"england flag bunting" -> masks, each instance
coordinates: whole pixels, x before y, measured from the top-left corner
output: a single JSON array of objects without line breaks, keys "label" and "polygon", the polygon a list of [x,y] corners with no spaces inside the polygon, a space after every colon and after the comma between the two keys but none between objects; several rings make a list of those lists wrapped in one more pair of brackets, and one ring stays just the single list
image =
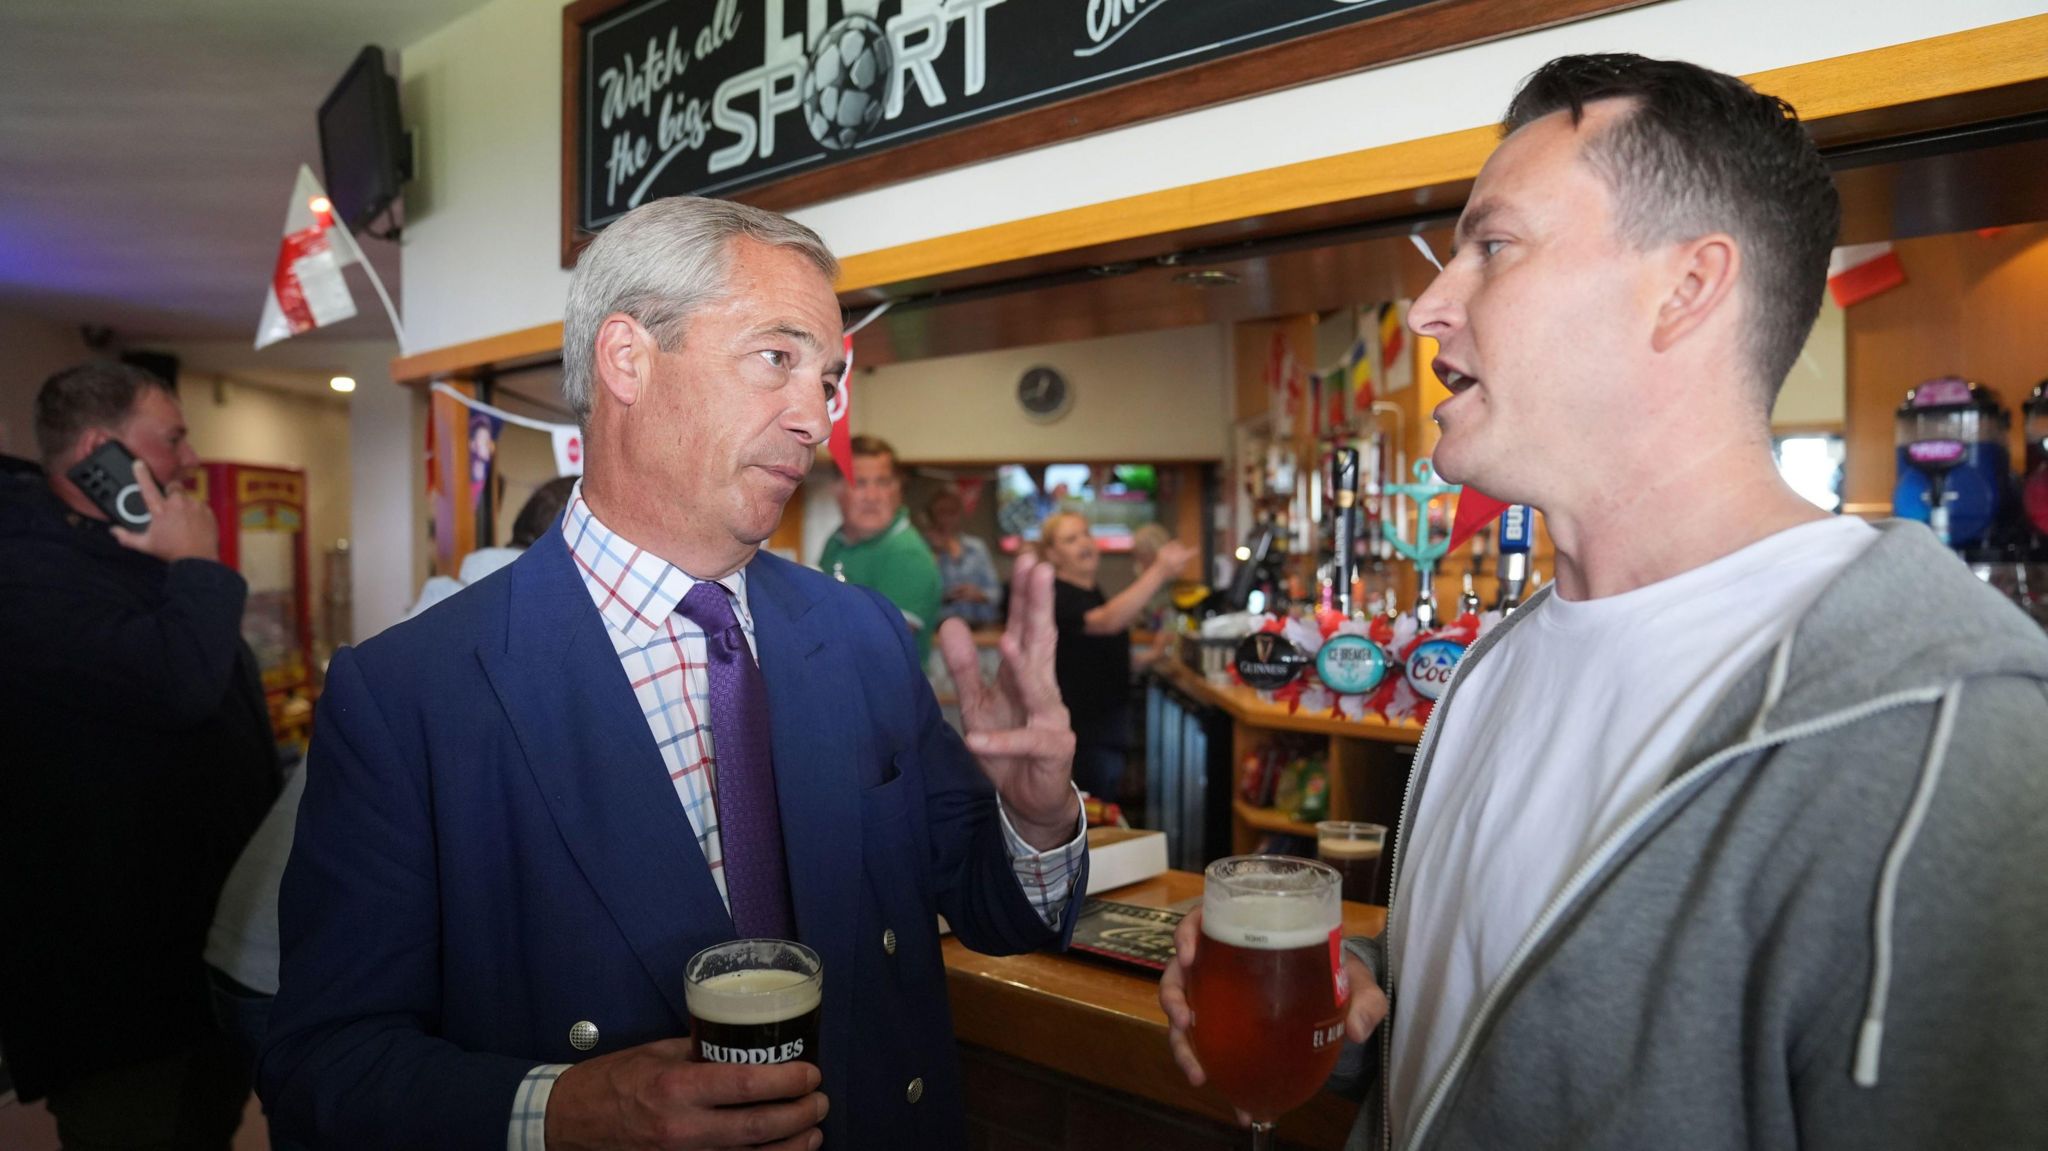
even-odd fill
[{"label": "england flag bunting", "polygon": [[854,358],[854,343],[852,333],[847,333],[843,339],[843,346],[845,367],[834,394],[828,405],[831,427],[828,442],[829,451],[842,476],[850,480],[852,476],[851,421],[851,383]]},{"label": "england flag bunting", "polygon": [[335,220],[331,204],[309,167],[300,165],[285,220],[281,245],[271,278],[254,346],[258,349],[309,330],[353,317],[357,310],[341,269],[360,258],[352,238]]}]

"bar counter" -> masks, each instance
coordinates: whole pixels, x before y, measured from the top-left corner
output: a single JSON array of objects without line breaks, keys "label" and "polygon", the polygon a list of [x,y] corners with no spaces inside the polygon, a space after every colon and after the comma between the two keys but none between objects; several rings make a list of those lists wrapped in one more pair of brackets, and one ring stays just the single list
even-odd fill
[{"label": "bar counter", "polygon": [[[1166,1019],[1158,1004],[1156,974],[1079,955],[1040,953],[1003,957],[981,956],[950,936],[943,943],[956,1036],[960,1041],[1090,1084],[1126,1093],[1209,1120],[1234,1123],[1232,1110],[1219,1095],[1189,1085],[1168,1051]],[[1341,1150],[1358,1106],[1352,1101],[1326,1092],[1279,1120],[1280,1139],[1289,1146]],[[1171,870],[1158,877],[1098,895],[1130,904],[1164,907],[1200,896],[1201,875]],[[1342,916],[1346,935],[1377,933],[1384,921],[1384,908],[1345,902]],[[1131,1149],[1162,1144],[1143,1142],[1125,1145]]]}]

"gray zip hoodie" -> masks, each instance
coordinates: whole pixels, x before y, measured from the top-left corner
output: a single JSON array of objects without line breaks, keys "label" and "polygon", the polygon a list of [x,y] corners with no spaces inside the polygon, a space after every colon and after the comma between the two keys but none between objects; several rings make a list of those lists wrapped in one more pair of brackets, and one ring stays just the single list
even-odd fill
[{"label": "gray zip hoodie", "polygon": [[[2048,973],[2033,964],[2048,948],[2048,636],[1984,586],[1920,524],[1891,521],[1769,655],[1740,676],[1704,721],[1657,794],[1603,842],[1551,901],[1467,1023],[1449,1064],[1407,1113],[1411,1148],[1734,1148],[1974,1149],[2048,1147]],[[1458,683],[1520,617],[1515,615],[1472,648],[1420,743],[1402,823],[1429,779],[1436,726],[1456,706]],[[1347,1149],[1379,1151],[1390,1143],[1379,1075]],[[1348,944],[1377,971],[1398,1016],[1400,972],[1384,962],[1384,938]],[[1383,1068],[1391,1024],[1384,1024],[1377,1053]]]}]

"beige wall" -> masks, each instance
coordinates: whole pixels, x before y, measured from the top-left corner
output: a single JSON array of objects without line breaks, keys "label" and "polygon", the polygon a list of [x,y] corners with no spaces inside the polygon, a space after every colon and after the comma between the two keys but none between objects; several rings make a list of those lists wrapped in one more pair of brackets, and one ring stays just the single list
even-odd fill
[{"label": "beige wall", "polygon": [[1845,420],[1847,379],[1847,334],[1844,311],[1826,296],[1802,354],[1788,374],[1772,414],[1773,427],[1801,429],[1840,428]]},{"label": "beige wall", "polygon": [[[1650,5],[1062,143],[815,205],[794,212],[841,254],[859,253],[1159,189],[1493,123],[1518,81],[1546,59],[1569,52],[1624,50],[1681,57],[1746,74],[2039,14],[2039,0],[1947,0],[1940,4],[1873,4],[1858,0],[1667,0]],[[494,0],[402,51],[402,101],[420,146],[420,176],[408,189],[403,299],[414,350],[431,349],[560,319],[567,276],[559,266],[561,0]],[[742,12],[759,13],[760,0],[743,0]]]},{"label": "beige wall", "polygon": [[349,408],[345,401],[285,392],[216,375],[198,375],[188,370],[182,374],[181,397],[193,446],[206,461],[256,464],[303,469],[307,479],[308,562],[313,583],[313,610],[316,646],[324,651],[337,637],[330,634],[322,609],[327,588],[326,554],[351,533],[351,472],[349,454]]},{"label": "beige wall", "polygon": [[[224,376],[249,384],[267,384],[308,393],[319,403],[345,405],[339,448],[346,466],[338,480],[315,485],[347,492],[346,532],[350,542],[352,619],[346,630],[351,641],[364,639],[398,620],[412,603],[426,575],[423,448],[424,404],[416,392],[391,383],[387,365],[398,349],[394,341],[345,341],[297,338],[254,351],[246,340],[189,342],[168,349],[181,357],[188,376]],[[325,390],[325,380],[339,373],[356,378],[358,389],[346,398]],[[201,451],[225,455],[201,441]],[[196,403],[197,392],[188,391],[187,404]]]},{"label": "beige wall", "polygon": [[[1219,459],[1225,454],[1228,419],[1227,331],[1219,325],[884,365],[858,374],[853,391],[853,429],[890,440],[905,461],[990,462],[1131,459]],[[1026,417],[1016,398],[1016,384],[1027,368],[1050,365],[1066,377],[1074,397],[1071,409],[1057,422],[1040,423]]]},{"label": "beige wall", "polygon": [[0,310],[0,369],[0,453],[31,459],[38,457],[33,430],[33,402],[36,394],[44,380],[62,368],[84,361],[89,355],[74,327],[14,311]]}]

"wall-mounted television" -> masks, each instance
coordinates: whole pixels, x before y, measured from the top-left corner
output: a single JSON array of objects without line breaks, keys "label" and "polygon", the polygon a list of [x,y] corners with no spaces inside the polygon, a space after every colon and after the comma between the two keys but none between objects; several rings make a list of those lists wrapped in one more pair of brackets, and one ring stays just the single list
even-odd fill
[{"label": "wall-mounted television", "polygon": [[320,106],[318,124],[326,191],[334,206],[337,219],[353,231],[361,230],[390,207],[411,175],[411,153],[401,121],[396,80],[386,71],[383,50],[373,45],[364,48]]}]

